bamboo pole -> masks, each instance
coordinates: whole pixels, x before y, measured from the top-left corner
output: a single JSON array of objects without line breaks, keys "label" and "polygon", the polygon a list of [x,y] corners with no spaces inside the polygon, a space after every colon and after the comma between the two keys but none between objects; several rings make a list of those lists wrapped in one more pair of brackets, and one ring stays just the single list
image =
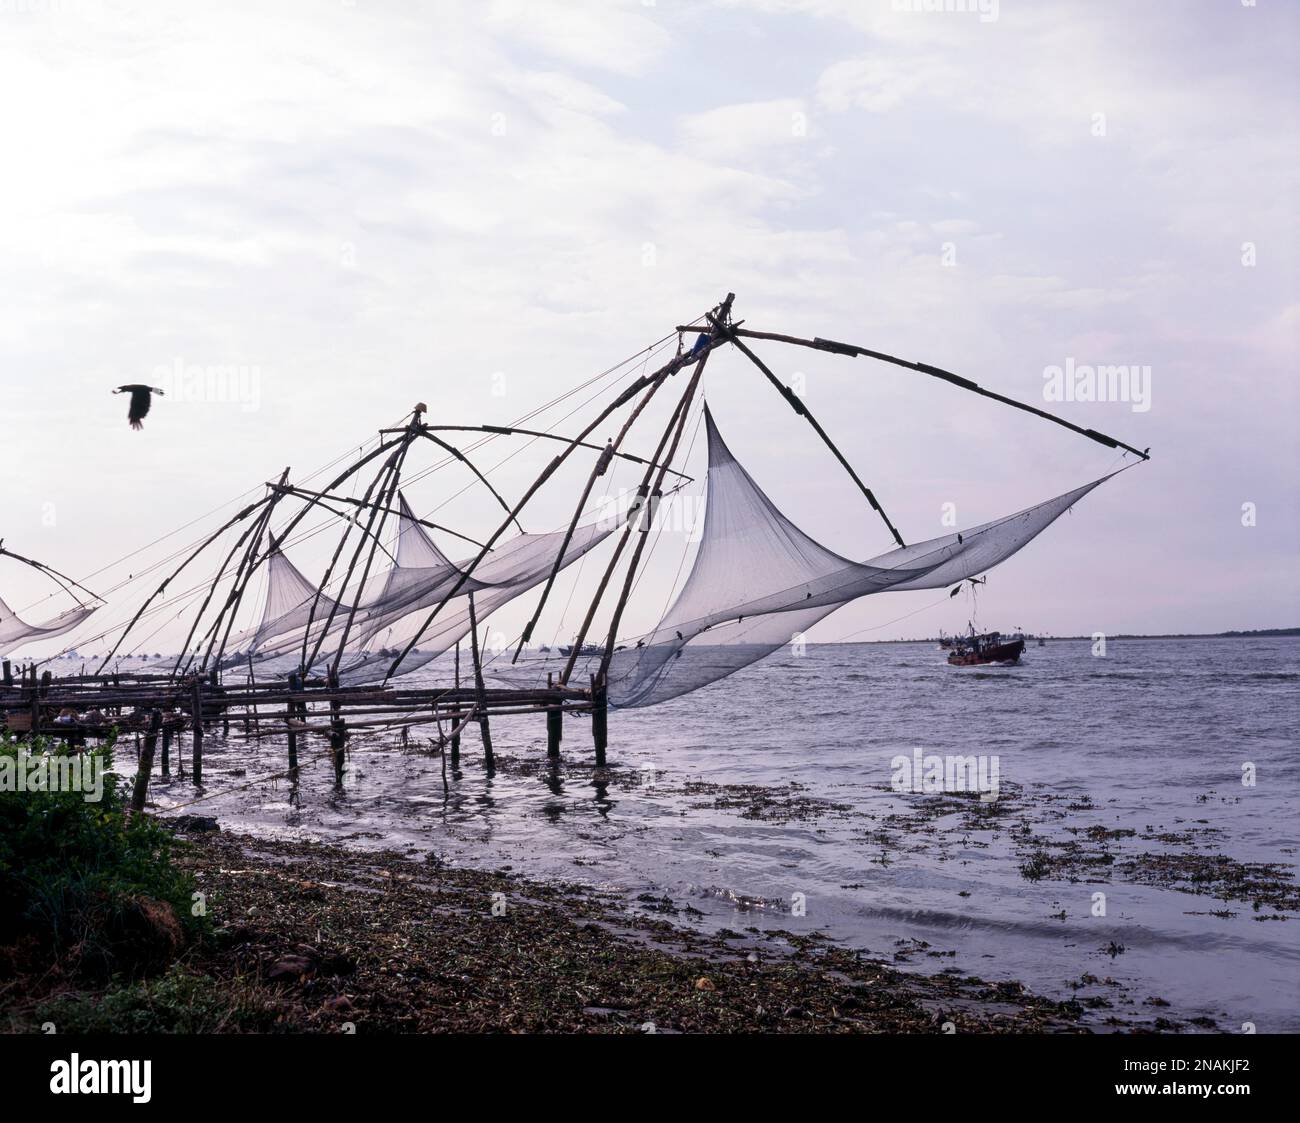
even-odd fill
[{"label": "bamboo pole", "polygon": [[[315,661],[337,614],[340,598],[332,598],[330,611],[309,655],[308,648],[316,610],[325,589],[330,582],[334,568],[351,533],[352,523],[348,522],[314,597],[304,633],[302,652],[302,669],[304,674]],[[405,438],[399,441],[366,490],[363,499],[368,503],[376,487],[383,491],[382,481],[387,482],[396,459],[409,445],[411,438],[409,430]],[[344,592],[364,545],[364,537],[354,552],[340,587],[340,597]],[[372,529],[375,513],[372,509],[366,530]]]},{"label": "bamboo pole", "polygon": [[[558,760],[560,756],[560,746],[563,736],[563,712],[561,707],[552,707],[547,709],[547,755],[549,759]],[[548,689],[551,685],[552,675],[548,672]]]},{"label": "bamboo pole", "polygon": [[[562,567],[564,557],[597,478],[603,473],[599,459],[591,473],[577,503],[571,520],[533,614],[522,632],[520,640],[511,662],[516,663],[525,643],[530,640],[558,575]],[[654,382],[648,389],[620,429],[616,437],[609,445],[615,455],[632,426],[663,382]]]},{"label": "bamboo pole", "polygon": [[733,338],[732,342],[765,376],[770,383],[784,396],[795,412],[804,417],[823,441],[865,496],[873,510],[879,514],[899,547],[906,545],[901,535],[881,506],[873,492],[862,480],[807,407],[791,388],[782,383],[754,352],[738,339]]},{"label": "bamboo pole", "polygon": [[[407,452],[418,429],[420,415],[418,410],[413,413],[411,425],[412,436],[395,450],[390,460],[392,464],[386,496],[382,484],[379,497],[385,508],[383,512],[372,509],[366,530],[373,528],[376,516],[379,516],[379,525],[374,534],[376,544],[387,520],[387,505],[393,503],[400,480],[401,469]],[[350,610],[341,635],[331,668],[336,678],[346,644],[372,567],[376,549],[372,542]],[[353,567],[349,567],[340,590],[345,590]],[[354,567],[363,543],[359,543],[357,552],[353,560]],[[322,633],[317,649],[324,638]]]},{"label": "bamboo pole", "polygon": [[[516,515],[564,462],[579,444],[604,422],[612,413],[634,397],[652,381],[664,379],[694,360],[694,356],[677,356],[657,371],[635,380],[559,453],[529,487],[512,510]],[[431,611],[406,646],[394,659],[385,678],[392,678],[403,660],[417,644],[429,626],[442,609],[463,586],[494,544],[508,528],[511,520],[507,519],[496,530],[476,557],[462,572],[457,582]],[[709,349],[718,346],[723,340],[715,339],[706,344]]]},{"label": "bamboo pole", "polygon": [[485,764],[489,771],[494,770],[494,757],[487,708],[487,696],[483,677],[473,593],[469,593],[469,607],[471,646],[476,691],[480,716],[479,721],[484,750]]},{"label": "bamboo pole", "polygon": [[102,673],[135,625],[155,598],[159,596],[176,577],[215,540],[227,530],[236,525],[254,511],[270,500],[269,495],[241,510],[238,514],[207,537],[185,560],[163,580],[157,588],[144,602],[126,626],[115,644],[102,661],[96,674]]},{"label": "bamboo pole", "polygon": [[[200,605],[185,639],[180,647],[176,662],[173,667],[173,675],[182,675],[188,672],[193,659],[193,654],[190,650],[190,644],[228,566],[236,553],[251,537],[255,543],[266,523],[267,511],[259,512],[257,520],[238,537],[223,560],[209,586],[208,591]],[[221,617],[220,612],[216,621],[204,635],[200,643],[206,641],[219,625]],[[272,496],[268,494],[267,498],[268,506]]]},{"label": "bamboo pole", "polygon": [[298,770],[297,737],[294,724],[295,719],[299,717],[297,703],[292,699],[292,694],[301,689],[301,680],[297,672],[290,673],[289,680],[291,695],[290,699],[286,704],[287,745],[288,749],[288,764],[290,775],[296,777]]},{"label": "bamboo pole", "polygon": [[517,516],[517,512],[513,510],[486,477],[461,450],[447,442],[433,435],[426,426],[420,426],[421,435],[452,455],[456,459],[464,463],[488,489],[507,513],[509,518],[513,520],[520,533],[524,534],[524,529]]},{"label": "bamboo pole", "polygon": [[[460,742],[460,735],[459,726],[453,725],[453,730],[450,737],[453,767],[459,764]],[[454,686],[458,691],[460,687],[460,640],[457,640],[455,647],[454,666]],[[452,722],[455,723],[459,719],[460,711],[458,703],[452,710]]]},{"label": "bamboo pole", "polygon": [[[261,545],[260,533],[254,540],[246,557],[247,569],[241,584],[237,573],[236,579],[237,593],[223,611],[228,613],[225,631],[213,657],[213,674],[223,658],[236,616],[254,572],[261,560],[270,556],[269,550],[259,558],[258,551]],[[264,528],[268,528],[274,509],[283,495],[277,491],[265,510],[263,521]],[[284,483],[288,476],[290,468],[286,467],[279,482]],[[204,658],[204,667],[212,653],[211,642]]]},{"label": "bamboo pole", "polygon": [[[285,485],[283,489],[299,497],[314,497],[320,505],[325,500],[338,503],[343,503],[358,507],[374,506],[361,499],[343,496],[330,495],[294,485]],[[463,540],[475,546],[481,546],[482,542],[437,523],[411,516],[412,520],[429,529],[446,533]],[[401,515],[399,511],[390,508],[387,513]]]},{"label": "bamboo pole", "polygon": [[[785,334],[765,332],[736,328],[733,335],[775,341],[855,357],[861,355],[932,376],[962,388],[1048,420],[1110,448],[1118,448],[1131,452],[1145,460],[1149,459],[1149,450],[1140,450],[1096,430],[1080,427],[1054,414],[987,389],[970,380],[943,369],[924,363],[914,362],[863,347],[820,338],[806,339]],[[699,332],[706,329],[694,326],[681,326],[677,330],[685,332]]]},{"label": "bamboo pole", "polygon": [[191,714],[192,746],[192,784],[200,787],[202,779],[202,753],[204,733],[202,719],[202,680],[200,676],[195,676],[192,689]]},{"label": "bamboo pole", "polygon": [[[664,473],[661,465],[656,476],[654,468],[647,469],[639,488],[637,504],[630,513],[622,535],[599,583],[559,680],[561,685],[566,685],[572,673],[599,604],[637,522],[646,527],[652,518],[655,501],[661,490]],[[727,321],[734,296],[730,292],[717,309],[718,319],[710,313],[712,337],[695,362],[695,368],[685,390],[679,399],[659,442],[652,460],[657,464],[671,463],[695,393],[713,346],[725,339],[720,326]],[[612,644],[602,656],[602,671],[606,667]],[[634,553],[633,566],[640,555],[644,537]],[[663,452],[671,437],[672,447],[666,459]],[[630,589],[631,571],[625,589]]]},{"label": "bamboo pole", "polygon": [[[613,654],[618,628],[633,587],[637,571],[657,510],[665,473],[661,467],[655,480],[641,521],[640,534],[627,569],[623,586],[611,619],[605,648],[602,654],[598,676],[603,679],[607,672]],[[671,463],[675,457],[687,422],[691,404],[708,356],[706,352],[683,396],[683,404],[664,463]],[[562,681],[567,683],[576,654],[575,648]],[[724,323],[728,308],[724,308],[718,324]]]},{"label": "bamboo pole", "polygon": [[[650,500],[650,484],[655,470],[648,468],[638,489],[636,500],[629,512],[623,531],[600,579],[559,678],[560,686],[566,685],[576,663],[600,602],[638,520],[643,517],[643,509]],[[660,439],[654,458],[659,461],[671,433],[683,416],[688,397],[692,395],[709,352],[705,352],[698,362],[686,390],[678,400]]]},{"label": "bamboo pole", "polygon": [[591,684],[592,702],[592,732],[596,767],[606,766],[606,752],[608,741],[608,717],[607,686],[603,676],[593,676]]},{"label": "bamboo pole", "polygon": [[[476,425],[427,425],[423,427],[429,431],[484,432],[495,435],[519,435],[570,443],[571,439],[561,435],[516,426]],[[616,457],[643,465],[649,463],[643,458],[632,453],[618,452]],[[577,441],[578,446],[599,452],[604,450],[602,445],[581,441]],[[685,482],[691,482],[692,478],[679,471],[670,470],[670,474],[677,476]],[[384,430],[381,432],[393,432],[398,430]]]}]

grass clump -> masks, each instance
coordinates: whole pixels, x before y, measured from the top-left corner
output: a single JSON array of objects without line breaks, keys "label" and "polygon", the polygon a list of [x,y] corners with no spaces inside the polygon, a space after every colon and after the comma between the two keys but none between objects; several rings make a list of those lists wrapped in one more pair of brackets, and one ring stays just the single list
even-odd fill
[{"label": "grass clump", "polygon": [[275,1029],[281,1014],[253,985],[216,979],[175,967],[156,979],[113,984],[97,997],[79,994],[58,997],[38,1005],[34,1014],[36,1023],[52,1023],[60,1034],[198,1034],[244,1032],[267,1032]]}]

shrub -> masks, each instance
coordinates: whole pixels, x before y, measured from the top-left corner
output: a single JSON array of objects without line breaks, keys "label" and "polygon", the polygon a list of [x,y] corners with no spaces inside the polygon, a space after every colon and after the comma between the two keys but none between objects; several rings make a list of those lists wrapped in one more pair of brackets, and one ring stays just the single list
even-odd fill
[{"label": "shrub", "polygon": [[[49,961],[64,957],[83,973],[105,976],[118,972],[145,973],[169,963],[184,942],[205,932],[206,919],[191,914],[193,879],[171,863],[176,842],[166,830],[145,816],[126,817],[126,782],[106,771],[112,764],[112,744],[83,751],[99,759],[105,771],[102,798],[88,803],[79,791],[0,790],[0,942],[21,945],[32,957]],[[17,760],[19,750],[56,757],[78,750],[40,740],[31,745],[0,737],[0,754]]]}]

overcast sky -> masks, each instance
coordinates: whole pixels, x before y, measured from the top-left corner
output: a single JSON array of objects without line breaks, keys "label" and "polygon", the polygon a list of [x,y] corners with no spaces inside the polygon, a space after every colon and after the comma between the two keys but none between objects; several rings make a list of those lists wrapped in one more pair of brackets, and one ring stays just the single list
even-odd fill
[{"label": "overcast sky", "polygon": [[[942,366],[1152,451],[1152,460],[1104,486],[992,577],[978,604],[983,624],[1054,632],[1207,631],[1300,624],[1297,590],[1297,56],[1300,7],[1284,0],[1173,3],[679,2],[141,4],[68,0],[0,0],[0,366],[4,380],[2,518],[5,545],[102,586],[125,573],[88,574],[291,467],[304,476],[425,401],[440,423],[509,422],[629,356],[732,292],[749,327],[841,339]],[[895,367],[767,344],[762,356],[803,394],[910,542],[946,533],[945,509],[970,526],[1064,491],[1121,464],[1112,452],[1061,429]],[[794,521],[833,549],[863,559],[889,546],[882,527],[815,437],[739,354],[718,354],[704,381],[708,400],[733,451]],[[968,606],[920,593],[872,597],[829,618],[812,638],[888,638],[964,627]],[[1149,396],[1137,401],[1045,403],[1045,370],[1098,364],[1150,368]],[[687,544],[670,531],[629,630],[654,622]],[[187,400],[168,373],[193,367],[236,368],[228,392]],[[112,387],[130,381],[172,387],[136,433]],[[46,592],[37,575],[0,558],[0,597],[22,609]],[[532,448],[492,475],[511,500],[554,450]],[[412,486],[412,504],[426,512],[466,481],[446,471]],[[543,501],[527,529],[549,530],[565,521],[573,491]],[[491,531],[491,506],[457,507],[466,533]],[[510,450],[496,443],[482,451],[487,467]],[[649,453],[650,430],[628,446]]]}]

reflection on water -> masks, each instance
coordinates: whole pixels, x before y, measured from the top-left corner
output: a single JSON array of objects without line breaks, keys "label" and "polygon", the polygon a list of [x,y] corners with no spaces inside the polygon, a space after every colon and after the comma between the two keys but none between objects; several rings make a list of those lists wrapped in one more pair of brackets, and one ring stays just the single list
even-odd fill
[{"label": "reflection on water", "polygon": [[[587,883],[672,900],[681,923],[819,930],[917,969],[959,968],[993,978],[1014,977],[1043,992],[1068,998],[1085,973],[1125,984],[1138,1005],[1157,995],[1182,1014],[1205,1013],[1226,1030],[1248,1020],[1260,1029],[1300,1030],[1293,994],[1300,963],[1300,917],[1269,922],[1249,902],[1183,891],[1143,875],[1152,854],[1228,855],[1240,862],[1295,862],[1300,765],[1296,755],[1300,642],[1282,640],[1111,641],[1105,658],[1093,658],[1088,643],[1059,641],[1031,650],[1017,669],[953,669],[929,644],[810,647],[805,658],[783,654],[702,691],[655,708],[611,714],[609,769],[593,769],[589,718],[566,719],[561,761],[547,761],[544,719],[530,715],[493,721],[496,773],[485,773],[476,731],[466,730],[457,767],[428,752],[428,738],[385,733],[350,743],[345,789],[336,793],[324,745],[307,743],[299,782],[249,783],[286,767],[283,742],[245,740],[239,730],[205,741],[206,800],[195,808],[231,828],[438,854],[447,860]],[[894,757],[927,754],[997,754],[1003,794],[985,813],[890,789]],[[176,779],[154,786],[160,804],[192,801],[194,788]],[[1243,762],[1256,768],[1255,787],[1241,785]],[[1106,893],[1105,916],[1095,915],[1098,891]]]}]

